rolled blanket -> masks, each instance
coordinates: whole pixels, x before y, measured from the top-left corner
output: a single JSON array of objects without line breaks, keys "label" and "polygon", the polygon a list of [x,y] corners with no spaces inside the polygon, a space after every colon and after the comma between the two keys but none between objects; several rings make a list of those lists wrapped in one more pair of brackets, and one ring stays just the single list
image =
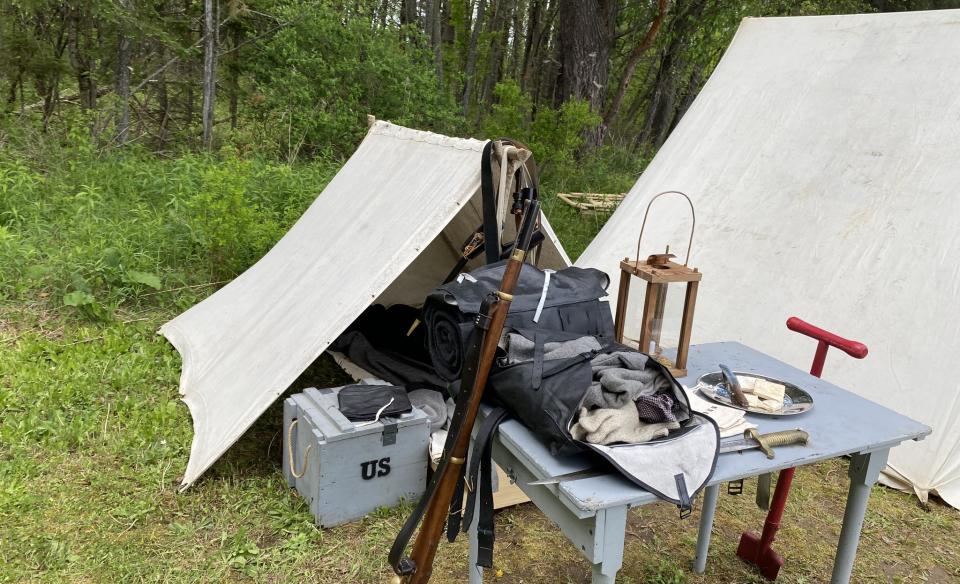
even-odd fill
[{"label": "rolled blanket", "polygon": [[[599,299],[606,296],[607,275],[597,270],[570,267],[551,274],[548,281],[546,273],[530,264],[524,264],[521,269],[505,324],[508,328],[559,331],[569,334],[597,336],[603,338],[612,338],[613,326],[609,304]],[[485,298],[497,290],[504,274],[505,262],[499,262],[477,269],[433,290],[424,302],[423,317],[428,339],[427,344],[432,364],[440,377],[453,382],[460,377],[467,342],[472,331],[473,321]]]},{"label": "rolled blanket", "polygon": [[437,374],[446,381],[452,381],[459,379],[465,355],[466,347],[473,326],[467,315],[461,312],[457,306],[437,301],[428,301],[425,305],[423,311],[423,322],[427,329],[427,345],[431,362]]}]

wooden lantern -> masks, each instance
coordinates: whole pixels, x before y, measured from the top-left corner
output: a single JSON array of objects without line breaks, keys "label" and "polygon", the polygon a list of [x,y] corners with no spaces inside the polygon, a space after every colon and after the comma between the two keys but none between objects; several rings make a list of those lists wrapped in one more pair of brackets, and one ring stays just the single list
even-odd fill
[{"label": "wooden lantern", "polygon": [[[621,273],[615,324],[616,342],[624,343],[624,329],[628,305],[630,284],[633,277],[637,277],[647,282],[642,314],[638,348],[643,352],[647,353],[668,367],[675,377],[685,376],[694,313],[698,288],[702,275],[697,269],[688,267],[695,223],[695,214],[692,202],[686,194],[678,191],[667,191],[656,194],[647,206],[638,240],[636,260],[626,258],[620,263]],[[674,255],[669,252],[669,245],[664,253],[650,255],[641,261],[640,248],[642,237],[650,207],[657,198],[668,194],[676,194],[684,197],[690,205],[692,220],[686,259],[682,265],[673,261]],[[671,361],[662,351],[660,343],[668,286],[675,283],[687,283],[675,361]]]}]

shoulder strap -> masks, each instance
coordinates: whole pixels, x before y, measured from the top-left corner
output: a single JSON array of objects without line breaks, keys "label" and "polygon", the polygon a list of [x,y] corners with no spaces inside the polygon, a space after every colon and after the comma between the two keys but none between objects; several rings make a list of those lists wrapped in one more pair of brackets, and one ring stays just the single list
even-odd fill
[{"label": "shoulder strap", "polygon": [[508,411],[502,408],[494,408],[488,415],[479,429],[473,445],[473,451],[469,466],[467,482],[470,487],[463,516],[462,531],[467,531],[471,525],[479,496],[479,513],[477,527],[478,550],[477,565],[488,568],[493,566],[494,533],[492,475],[493,470],[492,457],[492,439],[500,423],[508,417]]},{"label": "shoulder strap", "polygon": [[482,150],[481,173],[481,187],[483,218],[483,228],[485,248],[485,262],[489,264],[499,261],[500,245],[497,222],[497,203],[492,171],[492,155],[493,141],[488,141]]}]

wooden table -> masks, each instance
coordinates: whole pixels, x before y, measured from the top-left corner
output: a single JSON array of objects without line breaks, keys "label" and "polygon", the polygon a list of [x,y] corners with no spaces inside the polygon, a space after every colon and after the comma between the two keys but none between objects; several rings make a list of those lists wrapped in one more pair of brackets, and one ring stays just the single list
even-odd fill
[{"label": "wooden table", "polygon": [[[780,448],[774,460],[767,459],[759,450],[721,455],[714,475],[704,493],[694,570],[704,572],[714,513],[720,486],[726,482],[852,454],[849,467],[850,487],[831,581],[836,584],[849,582],[870,491],[886,463],[889,450],[904,441],[921,439],[931,432],[931,428],[734,341],[692,346],[688,362],[689,375],[679,381],[691,388],[701,374],[718,370],[717,363],[724,363],[736,371],[759,373],[788,381],[808,391],[814,399],[814,408],[803,414],[781,418],[747,415],[763,433],[800,427],[810,433],[809,445]],[[622,564],[627,511],[631,508],[660,500],[616,473],[552,485],[529,485],[530,482],[592,467],[595,460],[585,455],[554,457],[543,443],[516,420],[503,423],[493,447],[493,458],[548,518],[552,519],[593,566],[593,583],[613,583]],[[477,538],[470,530],[470,583],[482,583],[482,570],[475,565]],[[484,406],[477,426],[487,412]]]}]

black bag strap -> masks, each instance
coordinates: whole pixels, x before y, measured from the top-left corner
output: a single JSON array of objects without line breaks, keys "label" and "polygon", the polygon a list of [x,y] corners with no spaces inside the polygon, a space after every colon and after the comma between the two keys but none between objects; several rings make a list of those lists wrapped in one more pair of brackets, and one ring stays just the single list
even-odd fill
[{"label": "black bag strap", "polygon": [[461,530],[461,521],[463,513],[466,465],[460,465],[460,472],[454,493],[451,500],[449,513],[447,519],[446,530],[448,542],[453,543]]},{"label": "black bag strap", "polygon": [[[455,415],[451,419],[444,450],[444,457],[440,462],[419,502],[399,531],[391,547],[388,557],[389,562],[397,574],[411,573],[415,568],[402,556],[405,550],[429,504],[436,490],[438,484],[448,462],[447,454],[462,430],[463,416],[469,396],[469,389],[458,391],[456,398]],[[484,334],[484,328],[476,325],[469,340],[467,352],[468,356],[473,357],[466,362],[465,367],[475,367],[476,355],[478,355]],[[486,302],[481,309],[481,313],[489,309]],[[470,377],[465,374],[464,378]]]},{"label": "black bag strap", "polygon": [[488,141],[483,148],[481,166],[481,187],[483,218],[484,247],[486,263],[491,264],[499,260],[500,250],[499,231],[497,223],[497,203],[493,180],[492,163],[492,157],[493,141]]},{"label": "black bag strap", "polygon": [[692,504],[683,473],[677,473],[674,478],[676,483],[680,503],[678,506],[681,520],[682,519],[688,518],[692,511]]},{"label": "black bag strap", "polygon": [[534,335],[534,351],[532,377],[532,389],[537,390],[541,387],[544,363],[545,343],[546,334],[539,329]]},{"label": "black bag strap", "polygon": [[469,492],[463,517],[462,531],[467,531],[472,523],[479,495],[479,515],[476,529],[478,545],[477,565],[486,568],[492,567],[495,536],[493,515],[494,511],[492,480],[493,467],[492,458],[492,439],[499,426],[508,416],[508,412],[503,408],[495,408],[489,413],[478,431],[473,447],[473,452],[468,473],[468,485],[473,486]]}]

